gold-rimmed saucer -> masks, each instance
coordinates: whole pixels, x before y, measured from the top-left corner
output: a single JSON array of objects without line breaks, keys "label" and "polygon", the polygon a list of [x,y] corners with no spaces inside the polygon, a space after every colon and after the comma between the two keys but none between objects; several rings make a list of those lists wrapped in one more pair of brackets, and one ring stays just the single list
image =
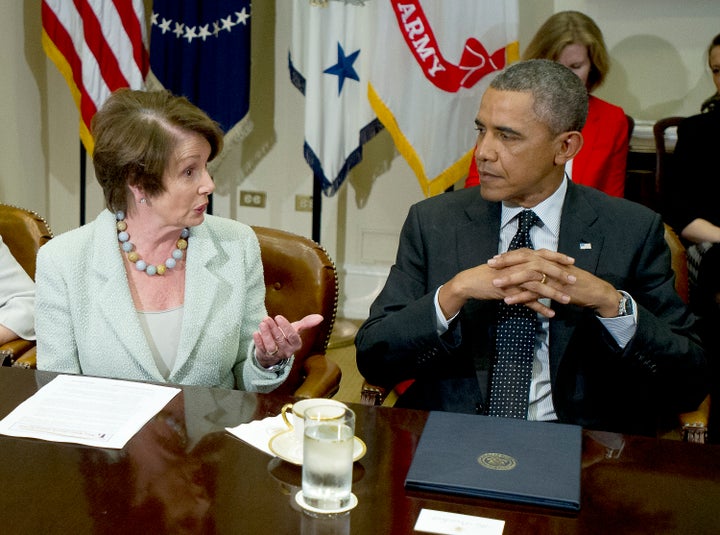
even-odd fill
[{"label": "gold-rimmed saucer", "polygon": [[[286,461],[296,465],[302,465],[303,453],[303,447],[302,442],[296,441],[294,430],[289,430],[278,433],[269,440],[268,446],[271,452],[278,457]],[[365,443],[355,435],[353,446],[353,461],[357,461],[363,457],[367,450]]]}]

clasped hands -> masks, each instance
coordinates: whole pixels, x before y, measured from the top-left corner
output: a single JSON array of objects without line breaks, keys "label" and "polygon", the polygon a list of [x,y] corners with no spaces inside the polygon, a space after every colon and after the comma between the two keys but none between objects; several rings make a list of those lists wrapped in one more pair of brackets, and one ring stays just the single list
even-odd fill
[{"label": "clasped hands", "polygon": [[284,316],[267,317],[262,320],[257,331],[252,334],[255,346],[255,357],[260,365],[267,368],[283,360],[291,357],[301,346],[302,342],[299,332],[314,327],[323,321],[323,316],[318,314],[311,314],[291,324]]},{"label": "clasped hands", "polygon": [[491,300],[503,300],[508,304],[522,304],[549,318],[554,316],[556,312],[539,300],[545,298],[564,304],[571,304],[592,308],[601,317],[615,317],[618,312],[619,292],[609,283],[574,265],[575,259],[565,254],[545,249],[537,250],[523,248],[496,255],[485,264],[460,272],[440,289],[439,300],[442,311],[448,318],[456,314],[468,299]]}]

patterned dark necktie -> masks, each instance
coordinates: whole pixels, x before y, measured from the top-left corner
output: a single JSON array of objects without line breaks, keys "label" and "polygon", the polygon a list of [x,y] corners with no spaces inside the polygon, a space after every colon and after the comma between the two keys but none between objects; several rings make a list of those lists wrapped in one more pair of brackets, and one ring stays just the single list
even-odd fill
[{"label": "patterned dark necktie", "polygon": [[[489,405],[489,414],[493,416],[525,419],[527,415],[529,393],[536,335],[537,313],[523,304],[508,305],[500,300],[497,311],[497,325],[495,345],[495,362],[492,370]],[[525,210],[519,214],[519,228],[511,242],[508,250],[523,248],[533,248],[529,233],[532,226],[541,221],[532,210]]]}]

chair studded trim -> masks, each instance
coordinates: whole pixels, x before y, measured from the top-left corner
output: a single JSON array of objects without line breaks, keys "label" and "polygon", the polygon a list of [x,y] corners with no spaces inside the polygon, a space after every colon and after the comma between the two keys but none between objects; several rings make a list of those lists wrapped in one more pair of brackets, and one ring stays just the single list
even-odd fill
[{"label": "chair studded trim", "polygon": [[[334,324],[336,320],[339,301],[339,285],[337,275],[334,278],[334,300],[332,310],[332,315],[329,321],[330,328],[327,333],[323,342],[322,348],[323,352],[327,350],[331,337]],[[319,250],[324,255],[331,266],[334,273],[337,273],[337,268],[335,263],[325,248],[320,244],[312,240],[311,240]]]},{"label": "chair studded trim", "polygon": [[6,203],[0,203],[0,207],[6,207],[21,211],[31,215],[38,221],[44,225],[47,236],[50,239],[54,237],[54,235],[46,219],[34,210],[29,209]]},{"label": "chair studded trim", "polygon": [[5,243],[12,252],[16,259],[34,281],[35,275],[36,256],[38,249],[54,236],[46,220],[35,211],[9,204],[0,203],[0,233]]},{"label": "chair studded trim", "polygon": [[[325,337],[322,347],[323,351],[327,350],[331,337],[334,324],[336,320],[339,301],[339,285],[337,275],[334,278],[334,299],[332,311],[332,316],[329,323],[331,327]],[[337,274],[337,267],[334,261],[330,256],[325,247],[313,240],[311,240],[322,253],[326,257],[327,261],[332,267],[333,272]]]}]

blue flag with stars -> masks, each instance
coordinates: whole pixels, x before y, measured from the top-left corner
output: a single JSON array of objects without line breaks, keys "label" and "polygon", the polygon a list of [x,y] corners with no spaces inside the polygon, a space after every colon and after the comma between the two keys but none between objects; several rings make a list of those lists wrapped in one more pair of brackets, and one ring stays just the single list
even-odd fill
[{"label": "blue flag with stars", "polygon": [[251,7],[250,0],[217,0],[202,2],[195,0],[154,0],[151,24],[150,63],[152,74],[161,85],[175,94],[185,96],[221,125],[227,135],[243,137],[251,128],[246,120],[249,108],[250,76],[250,27]]},{"label": "blue flag with stars", "polygon": [[289,63],[290,76],[293,83],[305,96],[305,129],[304,156],[327,197],[336,193],[352,168],[362,160],[362,146],[382,128],[369,103],[367,95],[370,51],[374,39],[373,22],[375,0],[329,1],[324,7],[315,6],[308,0],[293,0],[293,29]]}]

